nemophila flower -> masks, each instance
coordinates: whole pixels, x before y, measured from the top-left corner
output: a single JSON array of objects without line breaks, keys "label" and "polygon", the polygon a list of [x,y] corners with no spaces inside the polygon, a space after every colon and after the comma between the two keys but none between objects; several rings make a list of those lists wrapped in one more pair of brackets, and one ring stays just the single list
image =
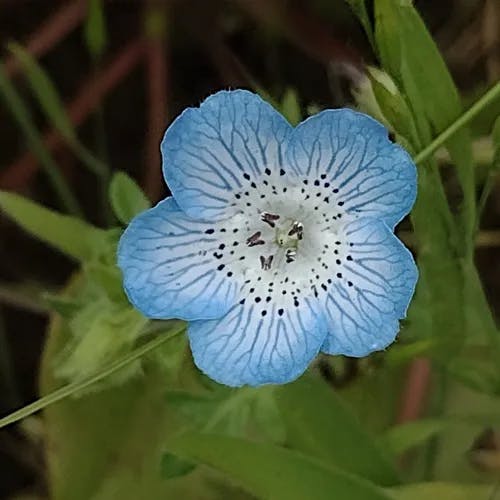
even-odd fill
[{"label": "nemophila flower", "polygon": [[196,365],[214,380],[232,386],[288,382],[301,375],[319,352],[359,357],[384,348],[394,341],[414,290],[418,272],[410,253],[393,234],[394,226],[409,212],[416,195],[416,169],[407,153],[389,140],[387,130],[372,118],[348,109],[326,110],[293,127],[266,102],[246,90],[221,91],[207,98],[199,108],[186,109],[167,130],[161,145],[164,176],[173,195],[135,218],[123,234],[117,258],[124,275],[124,286],[131,302],[150,318],[179,318],[189,321],[188,336]]}]

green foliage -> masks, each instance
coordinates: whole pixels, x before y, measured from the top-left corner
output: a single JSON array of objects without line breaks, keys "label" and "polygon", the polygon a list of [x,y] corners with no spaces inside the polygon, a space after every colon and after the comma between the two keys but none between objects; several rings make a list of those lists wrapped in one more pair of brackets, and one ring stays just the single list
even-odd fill
[{"label": "green foliage", "polygon": [[422,444],[442,431],[450,422],[438,419],[423,419],[392,427],[379,440],[380,446],[387,450],[391,454],[396,456]]},{"label": "green foliage", "polygon": [[32,91],[45,114],[49,120],[67,142],[73,151],[87,168],[97,176],[102,177],[106,174],[107,166],[92,154],[79,140],[73,125],[70,119],[55,87],[48,75],[33,57],[21,46],[12,42],[8,48],[14,56],[18,59],[21,64],[30,85]]},{"label": "green foliage", "polygon": [[366,0],[345,0],[359,19],[365,31],[370,43],[373,48],[375,45],[373,31],[366,3]]},{"label": "green foliage", "polygon": [[149,208],[151,204],[143,192],[134,180],[129,176],[123,172],[118,172],[114,174],[110,184],[109,193],[110,201],[114,212],[119,221],[127,225],[133,217],[139,213]]},{"label": "green foliage", "polygon": [[299,98],[297,92],[292,88],[287,88],[282,98],[280,109],[281,112],[288,121],[295,127],[302,119],[302,115],[300,107]]},{"label": "green foliage", "polygon": [[[408,97],[418,122],[424,144],[428,142],[428,130],[439,133],[459,117],[463,110],[459,94],[441,55],[415,8],[408,2],[400,2],[396,0],[376,0],[375,5],[375,36],[379,55],[383,66],[400,85]],[[467,128],[463,127],[446,144],[453,162],[456,164],[459,178],[464,195],[463,210],[464,237],[462,250],[470,252],[474,225],[475,211],[474,191],[475,187],[471,140],[470,134]],[[429,124],[423,124],[425,119]]]},{"label": "green foliage", "polygon": [[412,484],[395,489],[391,493],[391,497],[395,500],[420,500],[424,499],[461,500],[470,500],[489,499],[494,500],[495,486],[484,486],[471,484],[463,485],[459,485],[451,483],[437,482],[431,482],[429,483],[420,483]]},{"label": "green foliage", "polygon": [[196,468],[196,464],[189,461],[184,460],[180,458],[175,455],[168,453],[164,453],[161,459],[160,470],[161,476],[165,479],[170,479],[183,476],[190,473]]},{"label": "green foliage", "polygon": [[277,400],[288,431],[288,443],[292,448],[322,460],[327,463],[385,486],[393,485],[399,483],[397,471],[354,415],[336,393],[326,385],[310,379],[304,378],[294,383],[280,387],[277,391]]},{"label": "green foliage", "polygon": [[215,468],[225,473],[238,484],[257,497],[275,500],[301,500],[308,498],[331,500],[332,496],[354,500],[386,500],[390,498],[383,490],[366,480],[296,452],[267,443],[261,443],[218,435],[191,433],[186,433],[169,441],[169,449],[183,458],[196,461]]},{"label": "green foliage", "polygon": [[0,207],[3,213],[12,219],[31,235],[47,243],[68,256],[80,261],[92,259],[105,243],[107,233],[103,230],[94,227],[75,217],[64,215],[44,207],[34,202],[13,193],[5,192],[0,192]]},{"label": "green foliage", "polygon": [[105,16],[103,3],[102,0],[89,0],[88,5],[88,11],[86,21],[84,27],[84,35],[87,46],[92,57],[97,60],[101,58],[106,48],[107,42],[107,33]]},{"label": "green foliage", "polygon": [[[123,290],[121,272],[116,266],[116,248],[121,229],[101,230],[75,217],[63,215],[11,193],[0,192],[1,211],[31,234],[79,262],[80,267],[70,286],[61,293],[46,295],[46,302],[54,310],[41,369],[41,394],[51,394],[28,412],[58,401],[44,413],[47,444],[48,482],[53,500],[87,500],[193,498],[202,500],[263,498],[294,500],[313,499],[410,500],[425,498],[464,500],[493,497],[491,487],[469,483],[485,479],[470,466],[470,445],[485,426],[500,423],[500,371],[498,365],[500,338],[472,258],[479,216],[500,163],[500,118],[495,122],[493,166],[478,205],[475,199],[475,181],[470,132],[463,126],[445,142],[449,161],[455,165],[464,200],[458,207],[447,198],[437,162],[424,148],[463,112],[460,97],[442,58],[410,0],[375,0],[373,27],[365,0],[346,0],[364,27],[383,67],[369,67],[355,94],[359,108],[382,121],[409,152],[419,157],[419,196],[411,217],[420,276],[417,293],[397,344],[388,351],[356,362],[356,379],[337,391],[316,378],[316,371],[289,386],[233,389],[216,385],[195,370],[184,335],[134,354],[171,332],[172,322],[151,322],[131,307]],[[20,62],[40,107],[84,164],[103,179],[102,187],[108,189],[106,167],[82,145],[51,80],[40,65],[18,44],[9,47]],[[420,355],[430,355],[446,370],[440,371],[441,393],[434,394],[427,419],[394,426],[405,366]],[[0,69],[0,93],[53,182],[63,203],[75,213],[79,209],[33,124],[32,117],[11,83]],[[110,182],[108,196],[117,219],[124,225],[151,204],[130,176],[118,171]],[[85,29],[86,44],[97,61],[106,49],[107,37],[102,0],[90,0]],[[295,125],[302,119],[301,100],[295,89],[288,87],[278,103],[264,88],[258,92]],[[148,10],[145,30],[150,37],[163,37],[166,18],[162,8]],[[410,450],[417,456],[416,466],[402,474],[395,468],[401,454]],[[413,475],[419,482],[429,477],[450,482],[402,483],[402,478]],[[227,488],[226,480],[233,481],[249,493]],[[469,413],[478,406],[486,413],[476,416]],[[57,392],[63,381],[70,389]],[[342,364],[340,356],[331,363]]]},{"label": "green foliage", "polygon": [[9,111],[12,115],[22,132],[30,149],[37,158],[45,171],[62,205],[66,210],[74,215],[81,215],[82,213],[79,205],[73,194],[66,183],[49,151],[44,144],[41,136],[37,129],[32,116],[28,108],[14,86],[10,81],[2,66],[0,64],[0,95]]}]

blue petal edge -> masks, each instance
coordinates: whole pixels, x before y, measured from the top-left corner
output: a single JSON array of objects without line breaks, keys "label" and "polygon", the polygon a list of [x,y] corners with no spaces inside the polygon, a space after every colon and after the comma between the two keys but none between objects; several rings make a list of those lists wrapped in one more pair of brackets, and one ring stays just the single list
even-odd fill
[{"label": "blue petal edge", "polygon": [[232,204],[234,194],[246,181],[244,176],[258,177],[266,168],[279,171],[284,161],[283,147],[292,129],[291,125],[269,104],[264,101],[257,95],[245,90],[221,91],[209,97],[197,108],[188,108],[169,126],[161,144],[164,177],[179,206],[190,216],[209,219],[223,218],[233,214]]},{"label": "blue petal edge", "polygon": [[355,357],[362,357],[374,351],[382,350],[394,341],[400,327],[399,320],[404,318],[415,289],[418,278],[418,270],[411,254],[384,222],[371,219],[360,219],[348,225],[345,229],[345,236],[353,245],[350,252],[352,259],[344,265],[343,274],[354,285],[349,287],[343,283],[337,284],[327,296],[325,303],[325,313],[329,327],[329,333],[321,350],[329,354],[342,354]]},{"label": "blue petal edge", "polygon": [[293,381],[303,373],[318,353],[326,335],[326,326],[324,318],[317,304],[310,298],[302,301],[301,307],[287,310],[283,316],[279,316],[273,303],[267,304],[268,314],[263,318],[259,307],[251,301],[234,306],[227,315],[218,320],[193,322],[189,325],[188,334],[195,363],[206,375],[218,382],[230,386],[236,387],[244,385],[257,386],[265,384],[281,384]]},{"label": "blue petal edge", "polygon": [[326,179],[338,192],[337,197],[346,211],[364,217],[382,218],[391,229],[409,212],[415,201],[417,189],[417,177],[416,168],[410,156],[403,148],[389,140],[387,129],[381,124],[369,116],[349,109],[324,110],[307,119],[296,127],[290,137],[286,153],[287,163],[296,176],[308,178],[317,178],[321,175],[325,175]]},{"label": "blue petal edge", "polygon": [[217,264],[212,254],[219,243],[217,235],[206,234],[205,230],[214,226],[206,221],[195,221],[186,216],[179,208],[173,198],[169,198],[134,218],[121,237],[118,248],[118,265],[123,273],[125,291],[131,303],[147,317],[160,319],[177,318],[187,320],[219,318],[224,315],[234,303],[241,285],[235,280],[230,280],[216,270]]}]

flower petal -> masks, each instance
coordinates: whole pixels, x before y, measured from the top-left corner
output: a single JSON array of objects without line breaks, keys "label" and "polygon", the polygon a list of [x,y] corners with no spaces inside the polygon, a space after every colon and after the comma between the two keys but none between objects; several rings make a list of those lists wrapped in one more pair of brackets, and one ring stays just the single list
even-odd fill
[{"label": "flower petal", "polygon": [[225,273],[219,272],[216,267],[220,264],[214,254],[221,240],[213,228],[213,223],[192,220],[183,213],[172,198],[168,198],[157,205],[134,218],[121,237],[118,250],[118,264],[124,274],[124,287],[131,302],[145,315],[152,318],[178,318],[188,320],[207,318],[211,319],[223,316],[235,302],[238,293],[241,287],[237,280],[229,279]]},{"label": "flower petal", "polygon": [[304,121],[295,129],[290,138],[286,154],[290,171],[310,182],[326,182],[335,199],[346,212],[365,217],[382,218],[391,229],[409,212],[415,200],[416,194],[416,169],[409,155],[399,146],[390,142],[386,128],[367,115],[347,109],[324,111]]},{"label": "flower petal", "polygon": [[393,341],[399,329],[399,320],[405,317],[408,305],[413,295],[418,275],[418,271],[411,254],[383,222],[371,219],[360,219],[347,225],[338,237],[349,249],[341,265],[341,279],[334,280],[332,285],[324,299],[326,315],[329,326],[329,333],[321,351],[331,354],[342,354],[359,357],[384,348]]},{"label": "flower petal", "polygon": [[290,382],[302,374],[319,351],[326,334],[326,325],[318,303],[311,298],[303,298],[299,306],[283,310],[274,302],[262,306],[248,300],[233,307],[226,316],[218,320],[191,322],[188,333],[195,363],[203,372],[216,381],[231,386],[274,384]]},{"label": "flower petal", "polygon": [[226,217],[235,213],[233,193],[248,183],[248,179],[260,176],[266,169],[279,171],[283,161],[283,145],[291,130],[291,126],[277,111],[255,94],[242,90],[221,91],[207,98],[199,108],[188,108],[176,119],[168,129],[161,144],[164,176],[173,195],[180,207],[191,217],[210,219]]}]

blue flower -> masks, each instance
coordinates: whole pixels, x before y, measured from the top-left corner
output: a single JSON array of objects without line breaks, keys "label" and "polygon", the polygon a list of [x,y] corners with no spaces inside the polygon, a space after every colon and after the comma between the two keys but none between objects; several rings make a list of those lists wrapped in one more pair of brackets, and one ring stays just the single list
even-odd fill
[{"label": "blue flower", "polygon": [[416,169],[407,153],[388,139],[387,130],[372,118],[349,109],[327,110],[307,119],[294,128],[264,100],[246,90],[221,91],[207,98],[199,108],[186,109],[167,130],[161,145],[164,176],[173,195],[135,218],[122,235],[117,258],[124,275],[124,287],[131,302],[149,318],[179,318],[189,321],[188,335],[195,362],[204,373],[221,383],[233,386],[288,382],[301,375],[319,352],[359,357],[387,347],[395,338],[416,286],[417,270],[411,254],[393,234],[394,226],[410,211],[416,197]]}]

